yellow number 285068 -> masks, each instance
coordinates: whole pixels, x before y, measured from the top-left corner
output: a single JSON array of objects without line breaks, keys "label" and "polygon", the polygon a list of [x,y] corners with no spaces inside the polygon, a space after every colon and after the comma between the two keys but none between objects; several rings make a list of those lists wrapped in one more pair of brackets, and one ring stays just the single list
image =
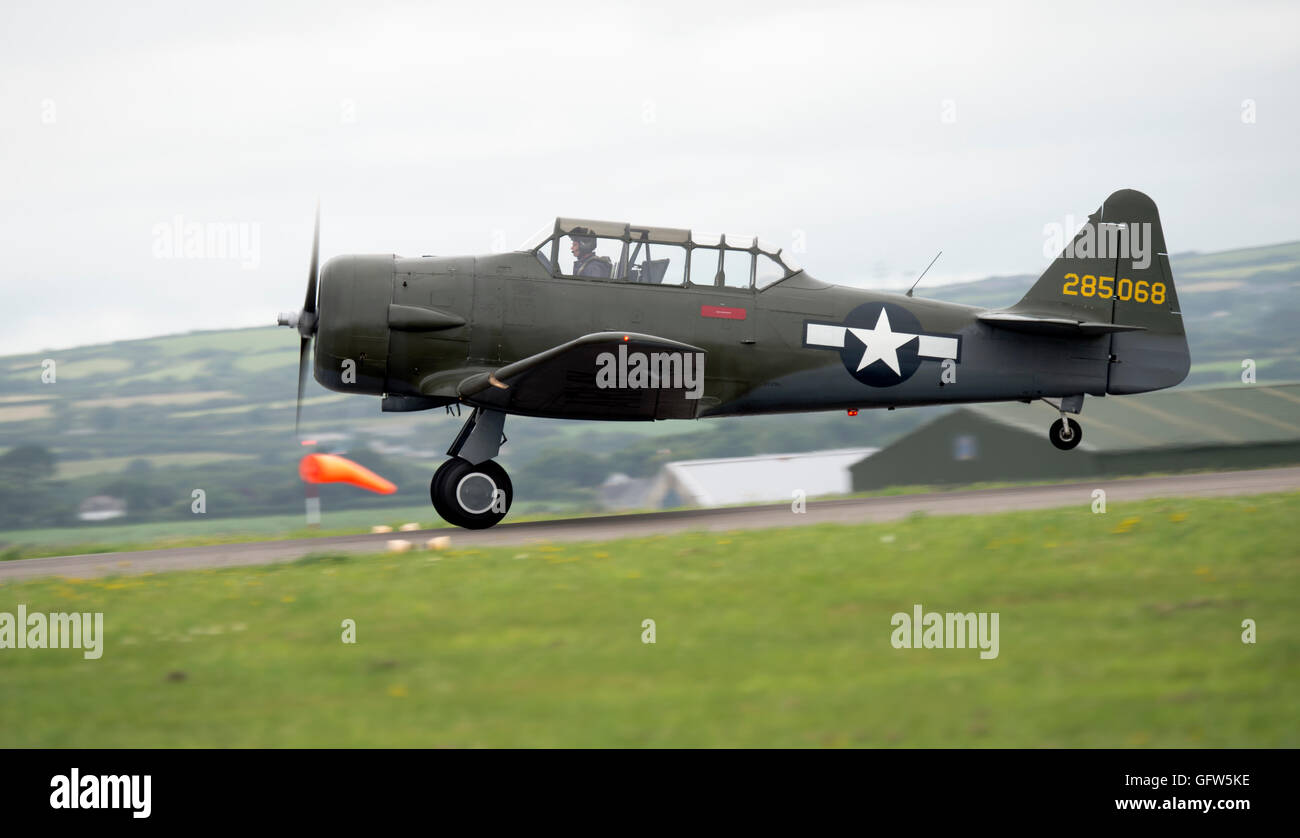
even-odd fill
[{"label": "yellow number 285068", "polygon": [[1164,304],[1166,296],[1166,285],[1162,282],[1149,282],[1145,279],[1134,282],[1128,278],[1120,278],[1117,283],[1114,277],[1086,274],[1081,277],[1074,273],[1066,273],[1061,294],[1072,296],[1097,297],[1108,300],[1113,296],[1122,301],[1134,301],[1140,303]]}]

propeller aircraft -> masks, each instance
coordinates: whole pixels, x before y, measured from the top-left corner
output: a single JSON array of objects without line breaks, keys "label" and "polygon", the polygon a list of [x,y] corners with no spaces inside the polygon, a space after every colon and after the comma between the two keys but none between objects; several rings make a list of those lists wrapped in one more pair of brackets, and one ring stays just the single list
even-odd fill
[{"label": "propeller aircraft", "polygon": [[298,417],[308,368],[328,390],[381,397],[382,411],[416,411],[457,404],[472,410],[430,483],[431,500],[440,517],[463,528],[488,528],[504,518],[514,498],[510,478],[497,462],[506,415],[592,420],[643,421],[964,403],[1043,400],[1060,413],[1047,434],[1057,449],[1072,450],[1084,436],[1077,420],[1086,396],[1127,395],[1172,387],[1186,378],[1191,360],[1155,202],[1140,192],[1122,189],[1109,196],[1018,304],[993,309],[834,285],[813,278],[784,250],[752,237],[562,217],[519,251],[477,256],[405,258],[390,254],[337,256],[319,267],[318,208],[305,301],[300,311],[280,315],[279,324],[296,328],[300,336]]}]

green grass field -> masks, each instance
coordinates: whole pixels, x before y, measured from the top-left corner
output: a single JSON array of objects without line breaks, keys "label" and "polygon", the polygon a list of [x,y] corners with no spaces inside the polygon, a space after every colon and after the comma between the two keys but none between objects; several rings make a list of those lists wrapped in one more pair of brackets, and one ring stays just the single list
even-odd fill
[{"label": "green grass field", "polygon": [[[1298,746],[1300,738],[1300,614],[1296,612],[1300,559],[1290,524],[1300,512],[1300,493],[1229,499],[1167,500],[1112,505],[1108,514],[1094,516],[1087,507],[960,518],[914,517],[898,523],[657,537],[604,543],[310,559],[287,565],[87,580],[53,579],[0,586],[0,611],[103,611],[106,637],[103,658],[85,661],[78,650],[0,650],[0,746],[323,746],[660,745],[813,746]],[[893,649],[891,616],[920,602],[927,611],[994,611],[1000,614],[999,657],[982,661],[975,649]],[[1243,645],[1241,622],[1256,620],[1259,642]],[[356,644],[341,643],[342,620],[356,620]],[[642,620],[656,620],[657,643],[642,644]]]}]

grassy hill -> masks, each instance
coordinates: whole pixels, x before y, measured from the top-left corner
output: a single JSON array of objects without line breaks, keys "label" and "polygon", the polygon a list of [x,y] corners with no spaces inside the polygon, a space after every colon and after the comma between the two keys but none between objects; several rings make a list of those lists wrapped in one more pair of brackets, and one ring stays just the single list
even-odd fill
[{"label": "grassy hill", "polygon": [[[97,493],[127,498],[132,520],[189,519],[193,489],[204,489],[211,517],[300,511],[302,489],[292,465],[302,453],[293,437],[297,341],[290,331],[269,327],[196,333],[0,358],[0,452],[33,443],[53,451],[57,469],[39,488],[12,484],[0,488],[0,531],[21,527],[73,525],[78,502]],[[853,419],[837,414],[764,417],[695,422],[587,423],[511,418],[501,460],[512,473],[523,513],[588,509],[594,502],[594,487],[611,471],[647,475],[663,460],[885,444],[936,414],[942,408],[868,413]],[[1194,362],[1188,384],[1236,381],[1244,358],[1256,360],[1260,382],[1300,378],[1300,354],[1292,326],[1300,316],[1300,242],[1212,254],[1179,254],[1172,258]],[[427,481],[463,420],[440,411],[381,415],[378,400],[331,393],[310,382],[303,428],[337,448],[348,450],[399,485],[397,497],[372,496],[348,487],[324,486],[325,509],[406,506],[427,501]],[[927,289],[921,293],[940,299],[997,306],[1015,303],[1035,278],[1023,275]],[[56,383],[41,383],[42,361],[56,361]]]}]

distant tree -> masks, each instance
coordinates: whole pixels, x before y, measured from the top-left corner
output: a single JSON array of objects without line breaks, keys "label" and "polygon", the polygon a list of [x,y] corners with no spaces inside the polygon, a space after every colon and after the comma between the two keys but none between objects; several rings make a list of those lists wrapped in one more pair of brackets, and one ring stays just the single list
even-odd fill
[{"label": "distant tree", "polygon": [[24,444],[10,450],[0,457],[0,530],[25,527],[57,525],[69,513],[69,494],[60,490],[60,484],[53,480],[56,467],[55,457],[48,449],[36,444]]},{"label": "distant tree", "polygon": [[50,451],[42,446],[34,444],[26,444],[15,447],[0,457],[0,471],[6,472],[24,481],[33,481],[52,479],[56,468],[56,459]]},{"label": "distant tree", "polygon": [[610,468],[604,458],[577,449],[551,448],[544,451],[521,469],[519,475],[521,485],[546,486],[548,490],[560,487],[589,488],[600,485],[608,475]]},{"label": "distant tree", "polygon": [[127,513],[135,518],[168,505],[172,499],[171,494],[166,487],[139,479],[122,479],[109,484],[104,487],[103,493],[127,501]]}]

